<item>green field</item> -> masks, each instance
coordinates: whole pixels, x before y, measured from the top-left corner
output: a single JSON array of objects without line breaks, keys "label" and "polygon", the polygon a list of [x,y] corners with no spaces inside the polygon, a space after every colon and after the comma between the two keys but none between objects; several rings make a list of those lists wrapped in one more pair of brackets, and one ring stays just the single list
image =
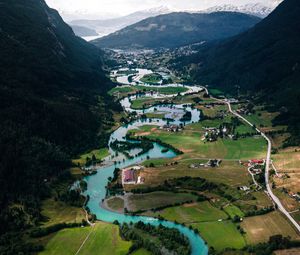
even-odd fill
[{"label": "green field", "polygon": [[139,194],[135,194],[131,195],[128,199],[129,207],[130,211],[145,210],[150,210],[150,209],[159,207],[164,206],[172,205],[176,203],[180,203],[190,201],[194,201],[198,198],[196,196],[188,193],[182,193],[162,192],[151,192],[153,193]]},{"label": "green field", "polygon": [[118,211],[123,212],[124,206],[124,200],[118,197],[114,197],[112,198],[111,198],[107,200],[107,204],[109,208],[115,211]]},{"label": "green field", "polygon": [[46,219],[45,223],[44,221],[42,226],[48,226],[60,223],[65,223],[63,222],[70,223],[79,223],[83,221],[81,220],[86,218],[85,213],[82,208],[74,207],[67,205],[63,202],[57,201],[51,198],[44,201],[43,200],[41,213]]},{"label": "green field", "polygon": [[132,255],[149,255],[153,254],[145,249],[140,249],[136,251],[131,254]]},{"label": "green field", "polygon": [[118,95],[120,92],[120,96],[127,96],[128,94],[132,94],[137,92],[140,91],[148,92],[151,91],[158,92],[162,94],[169,95],[176,95],[179,93],[183,93],[187,91],[188,91],[188,89],[184,87],[170,86],[171,87],[155,86],[147,86],[135,85],[129,86],[125,85],[127,86],[118,86],[110,90],[109,93],[111,95]]},{"label": "green field", "polygon": [[156,216],[160,215],[168,220],[172,221],[176,221],[180,223],[184,223],[186,224],[193,223],[216,221],[220,219],[227,219],[228,217],[225,213],[212,205],[207,201],[206,202],[202,202],[198,203],[190,204],[168,208],[165,209],[154,214]]},{"label": "green field", "polygon": [[73,160],[73,163],[76,164],[84,165],[86,163],[86,159],[87,157],[92,158],[92,157],[94,154],[97,160],[101,160],[110,155],[109,152],[110,151],[106,148],[102,148],[100,149],[93,150],[87,153],[80,155],[79,158]]},{"label": "green field", "polygon": [[156,73],[150,73],[152,74],[147,74],[142,77],[141,80],[143,82],[149,84],[156,84],[160,82],[163,78],[160,74]]},{"label": "green field", "polygon": [[270,236],[280,234],[284,236],[289,236],[293,239],[299,238],[299,236],[294,229],[286,219],[282,216],[280,212],[275,211],[261,216],[257,216],[244,218],[244,222],[240,225],[246,230],[246,235],[248,243],[257,243],[265,241],[269,241],[268,240]]},{"label": "green field", "polygon": [[158,138],[164,142],[169,144],[182,151],[185,152],[188,158],[194,157],[195,158],[209,158],[232,159],[237,159],[235,160],[243,159],[260,158],[265,156],[266,148],[266,141],[262,137],[252,138],[254,137],[241,138],[237,140],[225,139],[218,139],[218,141],[210,143],[201,140],[203,134],[203,130],[198,127],[192,124],[190,128],[189,125],[183,132],[177,133],[172,133],[160,130],[152,133],[146,136],[153,139]]},{"label": "green field", "polygon": [[39,254],[42,255],[56,255],[60,254],[69,255],[75,255],[81,245],[88,235],[91,233],[89,237],[78,254],[81,255],[126,255],[131,245],[131,242],[123,241],[119,235],[119,230],[117,226],[111,224],[101,223],[97,223],[94,228],[90,227],[81,228],[65,229],[58,232],[47,244],[44,251]]},{"label": "green field", "polygon": [[234,216],[239,216],[240,218],[244,217],[244,213],[237,207],[233,205],[229,205],[225,207],[224,210],[233,220]]},{"label": "green field", "polygon": [[204,178],[212,182],[219,183],[225,183],[231,186],[236,190],[236,187],[247,185],[253,182],[245,167],[241,165],[236,161],[223,161],[219,167],[215,168],[206,167],[204,168],[194,169],[190,168],[190,163],[205,163],[209,160],[205,159],[204,160],[196,159],[190,159],[186,158],[180,159],[181,156],[176,159],[178,163],[177,165],[172,165],[166,166],[165,164],[176,161],[168,159],[150,160],[144,162],[144,166],[149,166],[151,162],[156,167],[148,168],[144,169],[141,174],[145,179],[145,186],[153,186],[161,184],[168,179],[178,178],[187,176]]},{"label": "green field", "polygon": [[207,242],[210,247],[214,247],[215,250],[220,251],[226,248],[232,248],[239,249],[243,248],[246,244],[244,238],[237,229],[236,225],[230,221],[222,221],[218,222],[210,222],[198,223],[192,224],[193,227],[198,229],[202,238]]}]

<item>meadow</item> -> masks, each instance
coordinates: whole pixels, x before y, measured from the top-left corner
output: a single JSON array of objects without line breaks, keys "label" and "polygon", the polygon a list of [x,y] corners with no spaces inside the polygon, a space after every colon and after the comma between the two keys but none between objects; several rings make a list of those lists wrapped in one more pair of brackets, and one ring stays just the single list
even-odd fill
[{"label": "meadow", "polygon": [[246,236],[247,242],[252,243],[257,243],[259,242],[268,241],[269,237],[273,235],[280,234],[284,236],[289,236],[293,239],[299,239],[299,235],[297,233],[287,220],[282,216],[280,212],[275,211],[264,215],[244,218],[244,220],[241,225],[246,231]]},{"label": "meadow", "polygon": [[82,166],[86,163],[86,159],[89,158],[91,159],[93,155],[95,156],[97,160],[101,160],[110,155],[109,152],[110,151],[106,148],[102,148],[100,149],[96,149],[89,152],[85,153],[81,155],[76,159],[72,160],[73,163],[77,165],[78,164],[80,164]]},{"label": "meadow", "polygon": [[154,192],[143,194],[134,194],[129,196],[128,199],[129,210],[132,211],[145,210],[149,210],[153,208],[156,208],[164,206],[171,206],[175,204],[176,203],[182,203],[190,201],[196,201],[197,197],[194,195],[187,193],[180,193],[164,192],[160,191],[158,192]]},{"label": "meadow", "polygon": [[123,255],[127,254],[129,249],[132,244],[131,242],[125,241],[122,240],[119,234],[119,229],[116,225],[98,222],[94,227],[75,228],[69,229],[65,229],[58,232],[55,235],[47,244],[44,251],[39,254],[42,255],[58,255],[56,254],[72,255],[76,254],[79,248],[89,234],[89,237],[81,249],[78,255]]}]

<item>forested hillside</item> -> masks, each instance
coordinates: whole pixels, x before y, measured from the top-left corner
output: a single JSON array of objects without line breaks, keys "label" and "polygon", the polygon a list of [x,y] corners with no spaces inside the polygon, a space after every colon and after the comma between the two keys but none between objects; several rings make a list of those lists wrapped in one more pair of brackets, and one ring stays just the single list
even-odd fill
[{"label": "forested hillside", "polygon": [[[229,91],[233,94],[236,94],[236,85],[240,86],[244,91],[247,90],[252,93],[263,91],[263,95],[262,100],[275,105],[276,109],[282,109],[282,115],[276,119],[277,123],[288,123],[293,134],[299,137],[300,123],[300,55],[300,18],[299,14],[300,10],[300,2],[296,0],[286,0],[276,8],[277,9],[261,22],[251,29],[242,34],[226,40],[220,43],[208,44],[202,47],[198,48],[199,52],[193,56],[181,58],[172,63],[178,70],[183,70],[190,73],[193,79],[205,84],[209,84]],[[299,143],[299,139],[294,140],[295,136],[288,143]]]},{"label": "forested hillside", "polygon": [[[17,230],[20,231],[39,219],[39,200],[47,194],[47,184],[52,178],[61,174],[70,164],[70,157],[89,149],[104,145],[107,137],[106,131],[110,124],[111,114],[107,109],[117,108],[106,95],[106,91],[111,88],[111,84],[102,69],[102,54],[100,50],[75,36],[70,27],[65,24],[57,12],[47,7],[43,0],[29,0],[25,1],[17,0],[4,1],[0,0],[0,78],[1,82],[0,93],[0,204],[0,247],[8,244],[8,240],[13,240],[2,234]],[[0,254],[6,254],[4,250],[0,250]]]},{"label": "forested hillside", "polygon": [[155,17],[148,18],[102,38],[97,39],[92,42],[98,47],[117,48],[172,48],[204,41],[208,41],[221,39],[235,35],[251,27],[261,20],[260,18],[246,14],[230,12],[206,13],[174,13],[162,15]]}]

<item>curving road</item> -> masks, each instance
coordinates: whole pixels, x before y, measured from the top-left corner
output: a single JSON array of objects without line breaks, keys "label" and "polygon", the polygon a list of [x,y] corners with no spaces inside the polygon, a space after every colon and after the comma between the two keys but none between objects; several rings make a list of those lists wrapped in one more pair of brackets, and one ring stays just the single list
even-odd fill
[{"label": "curving road", "polygon": [[[265,176],[265,181],[267,189],[267,192],[270,197],[276,205],[279,210],[286,216],[296,229],[300,232],[300,226],[283,206],[278,197],[274,194],[270,185],[269,178],[269,173],[271,161],[271,154],[272,144],[270,139],[262,132],[257,128],[256,127],[256,131],[261,134],[262,137],[267,141],[268,145],[266,161]],[[227,99],[223,100],[215,98],[211,96],[209,96],[213,99],[217,101],[222,102],[228,105],[228,108],[231,113],[245,122],[252,127],[254,127],[254,124],[253,124],[245,118],[239,114],[232,110],[231,104]],[[203,87],[202,87],[206,92],[209,95],[207,88]]]}]

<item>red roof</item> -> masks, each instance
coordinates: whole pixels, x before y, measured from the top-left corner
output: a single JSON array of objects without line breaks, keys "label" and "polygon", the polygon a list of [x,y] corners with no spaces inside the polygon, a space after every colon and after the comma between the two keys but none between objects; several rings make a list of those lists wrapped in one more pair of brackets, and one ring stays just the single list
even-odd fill
[{"label": "red roof", "polygon": [[252,159],[251,162],[254,163],[259,163],[260,164],[265,162],[262,160]]},{"label": "red roof", "polygon": [[134,181],[134,171],[132,170],[126,170],[124,174],[124,180],[125,182],[129,182]]}]

